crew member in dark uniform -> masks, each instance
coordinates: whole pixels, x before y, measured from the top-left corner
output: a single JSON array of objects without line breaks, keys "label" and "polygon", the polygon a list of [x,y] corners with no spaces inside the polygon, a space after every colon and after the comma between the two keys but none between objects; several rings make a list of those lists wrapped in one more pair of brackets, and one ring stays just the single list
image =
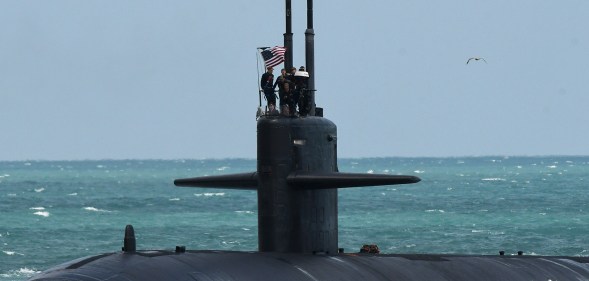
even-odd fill
[{"label": "crew member in dark uniform", "polygon": [[285,69],[281,69],[281,74],[276,80],[274,87],[278,86],[279,97],[280,101],[279,103],[281,112],[284,115],[289,115],[288,100],[289,93],[290,91],[290,87],[289,82],[287,78],[287,74]]},{"label": "crew member in dark uniform", "polygon": [[298,108],[299,116],[305,116],[309,114],[310,108],[310,93],[308,89],[308,84],[309,74],[305,71],[305,67],[301,66],[298,71],[295,72],[295,87],[298,97],[297,102],[298,100]]},{"label": "crew member in dark uniform", "polygon": [[274,83],[273,67],[268,67],[266,72],[262,75],[260,83],[261,88],[264,94],[267,101],[268,110],[272,112],[275,108],[276,104],[276,97],[274,91],[275,84]]}]

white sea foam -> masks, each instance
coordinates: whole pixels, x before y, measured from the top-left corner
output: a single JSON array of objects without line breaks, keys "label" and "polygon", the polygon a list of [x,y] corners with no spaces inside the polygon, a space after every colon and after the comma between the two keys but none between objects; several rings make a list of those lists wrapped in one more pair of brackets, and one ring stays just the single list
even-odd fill
[{"label": "white sea foam", "polygon": [[247,231],[251,230],[248,228],[242,228],[242,230]]},{"label": "white sea foam", "polygon": [[237,213],[251,214],[255,214],[254,213],[253,211],[234,211]]},{"label": "white sea foam", "polygon": [[14,255],[24,256],[24,254],[12,251],[1,251],[3,252],[7,255],[11,256]]},{"label": "white sea foam", "polygon": [[226,194],[223,192],[219,193],[201,193],[193,194],[198,197],[204,196],[207,197],[219,196],[223,196]]},{"label": "white sea foam", "polygon": [[170,198],[169,201],[180,201],[180,198]]},{"label": "white sea foam", "polygon": [[45,217],[47,217],[51,214],[49,212],[45,211],[40,211],[36,212],[33,214]]},{"label": "white sea foam", "polygon": [[373,172],[375,171],[371,169],[369,170],[365,173],[371,174],[375,173]]},{"label": "white sea foam", "polygon": [[425,212],[434,212],[445,213],[445,211],[440,209],[428,209],[430,210],[425,210]]},{"label": "white sea foam", "polygon": [[229,167],[227,166],[223,166],[216,169],[219,171],[223,171],[227,169],[229,169]]},{"label": "white sea foam", "polygon": [[420,170],[415,170],[414,173],[419,174],[421,174],[425,172],[426,171]]},{"label": "white sea foam", "polygon": [[484,178],[480,180],[484,181],[506,181],[506,179],[500,178]]},{"label": "white sea foam", "polygon": [[35,188],[34,191],[38,193],[41,192],[42,192],[46,189],[44,188]]},{"label": "white sea foam", "polygon": [[32,207],[28,209],[32,210],[45,210],[45,208],[43,207]]},{"label": "white sea foam", "polygon": [[93,207],[84,207],[83,209],[88,211],[99,212],[111,212],[111,211],[100,209]]},{"label": "white sea foam", "polygon": [[71,193],[66,195],[70,196],[76,196],[79,194],[77,193]]},{"label": "white sea foam", "polygon": [[8,194],[7,195],[7,196],[12,197],[14,197],[18,195],[14,193],[10,193]]},{"label": "white sea foam", "polygon": [[554,169],[558,167],[555,165],[551,165],[546,167],[547,168]]},{"label": "white sea foam", "polygon": [[6,278],[25,277],[31,277],[36,274],[40,273],[40,271],[38,271],[31,269],[24,267],[26,268],[21,268],[17,270],[11,270],[6,273],[0,274],[0,277]]}]

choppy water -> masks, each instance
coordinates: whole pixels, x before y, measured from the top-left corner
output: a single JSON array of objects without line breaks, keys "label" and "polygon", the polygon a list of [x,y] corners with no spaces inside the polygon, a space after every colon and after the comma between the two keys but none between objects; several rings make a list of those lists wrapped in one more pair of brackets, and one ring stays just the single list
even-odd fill
[{"label": "choppy water", "polygon": [[[256,168],[256,160],[230,159],[225,160],[140,161],[136,160],[112,161],[62,161],[0,162],[0,280],[24,280],[37,272],[66,261],[84,256],[121,250],[125,224],[134,224],[139,249],[170,249],[182,244],[191,249],[257,250],[257,213],[255,192],[215,189],[180,188],[172,186],[174,178],[252,171]],[[588,255],[589,211],[588,201],[589,157],[562,157],[397,158],[339,159],[340,171],[416,175],[423,179],[420,183],[412,185],[343,189],[339,193],[339,244],[349,252],[357,251],[362,244],[375,243],[386,253],[450,253],[495,254],[502,249],[511,254],[521,250],[528,254],[555,255]]]}]

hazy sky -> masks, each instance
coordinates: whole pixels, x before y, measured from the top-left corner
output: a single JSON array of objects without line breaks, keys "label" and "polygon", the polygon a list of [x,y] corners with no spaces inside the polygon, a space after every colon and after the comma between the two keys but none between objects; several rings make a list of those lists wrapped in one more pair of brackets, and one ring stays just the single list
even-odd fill
[{"label": "hazy sky", "polygon": [[[0,0],[0,160],[150,159],[256,157],[256,120],[258,71],[256,47],[282,45],[284,29],[284,1],[270,0],[225,1],[73,0]],[[340,157],[406,156],[535,155],[589,155],[589,1],[506,0],[436,1],[415,0],[329,1],[315,0],[315,25],[317,105],[324,108],[324,116],[338,125],[338,151]],[[305,0],[293,0],[294,65],[304,65]],[[484,57],[488,63],[479,61],[466,64],[467,59],[474,56]]]}]

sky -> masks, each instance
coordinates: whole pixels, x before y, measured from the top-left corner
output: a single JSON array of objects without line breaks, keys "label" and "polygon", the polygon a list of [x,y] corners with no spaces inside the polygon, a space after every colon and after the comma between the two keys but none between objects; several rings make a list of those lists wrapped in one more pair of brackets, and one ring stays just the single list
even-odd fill
[{"label": "sky", "polygon": [[[256,158],[256,112],[258,105],[258,78],[262,71],[256,47],[283,45],[284,21],[284,1],[254,0],[243,1],[61,0],[0,0],[0,160],[176,159],[231,158]],[[338,157],[422,157],[589,155],[589,16],[589,0],[548,1],[544,0],[473,0],[469,1],[377,0],[366,2],[316,0],[314,4],[316,105],[324,108],[324,116],[338,125]],[[306,1],[293,0],[294,66],[304,65],[304,32],[306,28]],[[469,57],[483,57],[487,61],[472,61],[466,64]]]}]

